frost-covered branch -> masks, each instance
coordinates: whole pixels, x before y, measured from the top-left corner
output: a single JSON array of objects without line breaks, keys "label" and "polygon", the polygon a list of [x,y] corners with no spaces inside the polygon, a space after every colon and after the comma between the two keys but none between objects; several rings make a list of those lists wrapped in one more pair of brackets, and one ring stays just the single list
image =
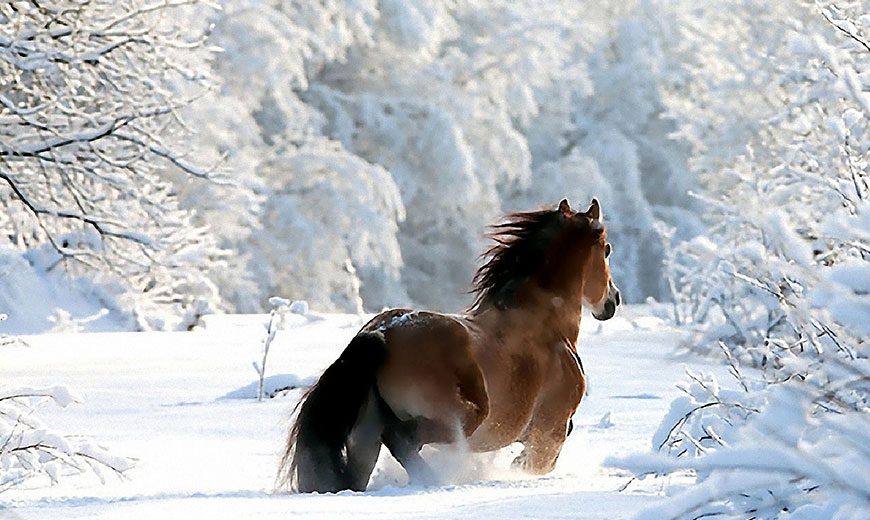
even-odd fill
[{"label": "frost-covered branch", "polygon": [[281,297],[273,296],[268,300],[272,308],[266,330],[266,335],[263,339],[262,344],[262,357],[260,362],[253,362],[253,366],[259,377],[257,393],[257,400],[262,401],[265,394],[265,379],[266,365],[271,345],[278,331],[284,327],[287,313],[299,314],[305,316],[308,312],[308,304],[305,300],[290,301]]},{"label": "frost-covered branch", "polygon": [[68,473],[93,473],[104,481],[106,469],[120,478],[134,465],[130,459],[118,456],[86,439],[67,436],[47,428],[34,414],[49,401],[63,408],[81,400],[62,386],[40,388],[0,388],[0,493],[35,478],[47,477],[52,484]]},{"label": "frost-covered branch", "polygon": [[257,401],[262,401],[264,394],[264,381],[266,368],[266,364],[271,344],[278,330],[282,325],[284,321],[284,316],[290,305],[290,301],[279,297],[274,296],[269,299],[269,302],[272,307],[268,324],[266,330],[266,335],[263,340],[262,349],[262,358],[260,364],[254,363],[254,367],[258,374],[259,378],[257,396]]},{"label": "frost-covered branch", "polygon": [[817,0],[816,4],[818,7],[819,11],[828,23],[866,49],[867,52],[870,52],[870,44],[858,34],[856,28],[858,24],[851,20],[834,20],[830,11],[831,6],[821,6]]}]

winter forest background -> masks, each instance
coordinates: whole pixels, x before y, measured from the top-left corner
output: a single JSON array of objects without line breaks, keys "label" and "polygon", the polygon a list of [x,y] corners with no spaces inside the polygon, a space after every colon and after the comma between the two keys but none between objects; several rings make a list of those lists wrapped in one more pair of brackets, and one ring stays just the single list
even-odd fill
[{"label": "winter forest background", "polygon": [[603,201],[617,255],[615,274],[628,301],[679,299],[681,270],[670,269],[674,248],[706,235],[728,256],[727,245],[743,246],[733,213],[758,212],[747,225],[777,228],[760,247],[798,255],[803,262],[833,263],[828,238],[851,241],[854,256],[867,252],[847,230],[865,229],[859,207],[866,190],[866,16],[859,2],[824,5],[812,3],[719,2],[705,7],[693,2],[226,2],[131,2],[5,5],[2,15],[2,213],[4,278],[0,290],[11,329],[30,332],[51,328],[52,300],[24,305],[22,300],[47,284],[91,305],[71,310],[78,319],[107,308],[104,320],[129,328],[185,328],[207,311],[258,312],[272,294],[307,300],[317,309],[357,312],[407,304],[461,311],[487,226],[506,211],[552,205],[565,195],[579,206],[595,195]]},{"label": "winter forest background", "polygon": [[[485,228],[505,212],[553,205],[566,196],[577,207],[601,199],[614,251],[613,274],[628,302],[665,301],[659,313],[693,333],[684,349],[728,362],[743,391],[723,391],[711,377],[692,373],[657,437],[659,453],[618,462],[640,475],[694,470],[702,490],[667,514],[715,512],[792,511],[827,495],[827,515],[858,515],[870,505],[867,338],[870,330],[870,7],[858,1],[476,1],[453,0],[258,1],[130,0],[85,2],[11,2],[0,5],[0,299],[2,343],[19,334],[51,331],[188,329],[204,314],[268,312],[270,295],[307,301],[317,311],[370,312],[401,304],[457,312],[470,303],[467,288],[485,241]],[[754,458],[761,448],[778,456]]]}]

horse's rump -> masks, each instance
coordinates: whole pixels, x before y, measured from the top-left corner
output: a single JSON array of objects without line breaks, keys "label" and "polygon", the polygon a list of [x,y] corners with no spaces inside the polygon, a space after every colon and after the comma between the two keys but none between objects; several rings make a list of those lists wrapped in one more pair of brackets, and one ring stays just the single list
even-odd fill
[{"label": "horse's rump", "polygon": [[401,419],[425,419],[424,443],[455,442],[459,435],[470,436],[488,414],[489,402],[483,375],[472,350],[472,336],[458,317],[429,312],[418,312],[399,309],[385,312],[375,317],[363,330],[380,332],[384,335],[387,353],[385,362],[378,371],[377,382],[380,395],[393,412]]}]

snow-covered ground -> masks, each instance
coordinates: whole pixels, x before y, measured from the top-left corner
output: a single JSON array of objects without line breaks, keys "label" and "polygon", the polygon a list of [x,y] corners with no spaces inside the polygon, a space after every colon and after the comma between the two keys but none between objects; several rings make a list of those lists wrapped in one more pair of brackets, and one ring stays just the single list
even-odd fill
[{"label": "snow-covered ground", "polygon": [[[494,455],[470,457],[431,449],[424,453],[447,483],[430,489],[405,485],[403,472],[384,449],[368,492],[333,495],[295,495],[273,492],[276,463],[291,410],[300,391],[258,403],[254,398],[257,377],[251,363],[259,359],[266,316],[211,316],[202,331],[169,333],[52,334],[24,337],[27,345],[0,346],[0,378],[5,386],[65,384],[84,398],[84,403],[62,409],[51,406],[38,411],[45,422],[66,433],[86,435],[118,454],[137,459],[124,481],[110,476],[104,486],[93,476],[72,476],[51,487],[37,481],[0,494],[0,518],[24,519],[125,518],[334,518],[351,513],[356,518],[509,518],[625,518],[659,499],[659,483],[633,482],[623,491],[628,475],[600,464],[606,456],[650,450],[651,438],[677,389],[686,361],[670,357],[683,334],[649,315],[646,307],[626,307],[619,316],[603,324],[585,317],[579,349],[590,380],[590,391],[574,420],[575,424],[555,471],[544,478],[532,478],[509,471],[510,448]],[[273,342],[266,370],[271,387],[294,383],[306,384],[336,357],[363,322],[357,315],[289,315],[290,324]]]}]

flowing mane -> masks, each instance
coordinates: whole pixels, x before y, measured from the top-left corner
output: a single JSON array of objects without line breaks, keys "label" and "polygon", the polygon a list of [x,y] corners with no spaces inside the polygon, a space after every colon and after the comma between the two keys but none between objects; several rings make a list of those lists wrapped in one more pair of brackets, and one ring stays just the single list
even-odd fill
[{"label": "flowing mane", "polygon": [[544,263],[547,249],[553,239],[562,226],[560,210],[540,210],[528,212],[517,212],[506,215],[505,222],[491,226],[489,237],[496,242],[480,256],[488,259],[478,270],[473,279],[471,292],[476,295],[469,311],[474,312],[491,305],[504,309],[513,306],[515,294],[524,281],[540,270]]}]

